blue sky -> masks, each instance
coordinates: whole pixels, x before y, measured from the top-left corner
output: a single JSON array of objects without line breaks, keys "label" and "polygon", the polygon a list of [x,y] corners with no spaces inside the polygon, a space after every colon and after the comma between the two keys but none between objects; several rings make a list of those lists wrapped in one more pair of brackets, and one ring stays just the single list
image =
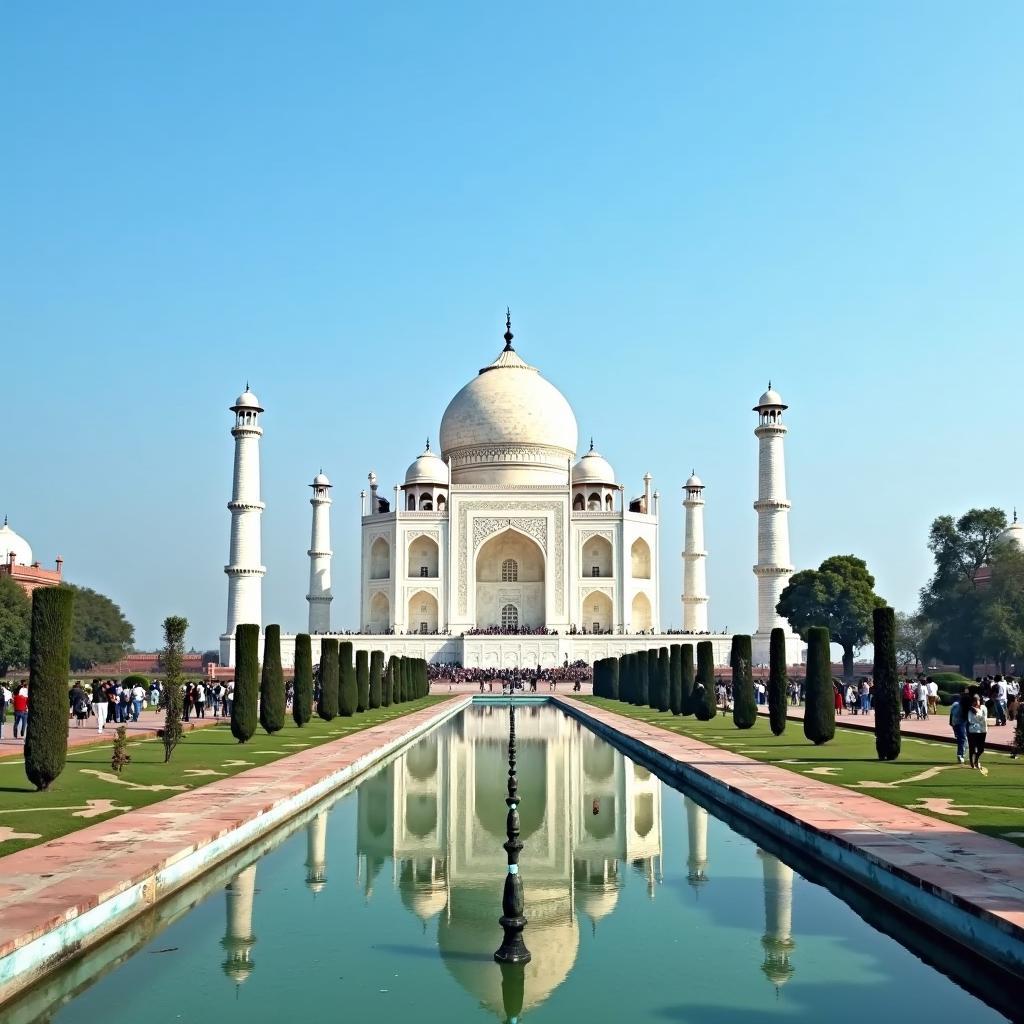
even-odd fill
[{"label": "blue sky", "polygon": [[889,602],[910,609],[930,567],[925,534],[933,516],[982,504],[1024,504],[1019,420],[1024,256],[1023,6],[1013,3],[608,3],[491,5],[303,3],[7,4],[0,33],[0,321],[4,468],[0,505],[46,565],[63,553],[68,578],[111,594],[135,623],[140,646],[156,645],[164,615],[187,614],[196,647],[212,647],[223,627],[231,462],[230,403],[248,379],[264,404],[264,621],[305,626],[310,478],[322,465],[334,481],[335,625],[357,623],[358,492],[374,468],[387,493],[438,426],[447,400],[500,349],[505,305],[511,305],[518,349],[571,399],[584,443],[591,433],[632,494],[650,469],[663,496],[663,621],[680,621],[681,485],[693,465],[706,481],[711,617],[716,628],[753,629],[756,459],[752,405],[770,377],[791,405],[788,449],[793,561],[805,568],[836,552],[865,556]]}]

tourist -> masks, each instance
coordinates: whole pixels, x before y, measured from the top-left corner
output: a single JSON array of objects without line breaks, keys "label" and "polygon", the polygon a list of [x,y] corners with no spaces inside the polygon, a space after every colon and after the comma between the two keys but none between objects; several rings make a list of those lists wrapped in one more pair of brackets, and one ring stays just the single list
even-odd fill
[{"label": "tourist", "polygon": [[160,704],[161,694],[161,689],[159,681],[155,679],[151,682],[149,699],[150,705],[154,710],[158,708]]},{"label": "tourist", "polygon": [[909,678],[905,678],[901,691],[901,697],[903,709],[903,719],[906,720],[910,718],[913,711],[914,701],[915,700],[914,687]]},{"label": "tourist", "polygon": [[196,713],[196,718],[205,718],[206,691],[202,681],[198,681],[193,690],[193,696]]},{"label": "tourist", "polygon": [[[226,682],[224,689],[223,710],[224,717],[231,717],[234,697],[234,680]],[[319,700],[319,694],[316,699]]]},{"label": "tourist", "polygon": [[210,693],[214,718],[220,719],[224,692],[224,686],[219,682],[215,681],[210,688]]},{"label": "tourist", "polygon": [[13,695],[4,683],[0,682],[0,739],[3,739],[3,729],[6,724],[7,718],[7,708],[11,703]]},{"label": "tourist", "polygon": [[851,713],[855,716],[858,712],[859,704],[857,693],[853,683],[851,682],[845,685],[845,702]]},{"label": "tourist", "polygon": [[29,701],[29,693],[27,685],[23,682],[17,687],[13,699],[14,723],[14,737],[18,738],[20,729],[20,734],[23,739],[27,733]]},{"label": "tourist", "polygon": [[968,689],[964,686],[950,707],[949,722],[954,734],[957,745],[957,760],[959,764],[965,764],[965,754],[967,743],[967,718],[966,713],[970,700]]},{"label": "tourist", "polygon": [[843,715],[844,699],[843,690],[837,680],[833,679],[832,683],[834,694],[834,707],[837,715]]},{"label": "tourist", "polygon": [[994,679],[991,689],[995,722],[996,726],[1005,726],[1007,722],[1007,703],[1008,691],[1007,686],[1001,675],[997,674]]},{"label": "tourist", "polygon": [[76,728],[81,728],[88,717],[90,712],[90,700],[89,696],[84,689],[80,681],[76,680],[69,694],[70,708],[76,720]]},{"label": "tourist", "polygon": [[131,691],[132,715],[132,721],[137,723],[140,719],[141,714],[146,697],[146,689],[138,681]]},{"label": "tourist", "polygon": [[102,732],[107,718],[108,706],[107,694],[101,679],[94,679],[92,685],[92,711],[97,720],[97,731]]},{"label": "tourist", "polygon": [[929,676],[926,681],[927,701],[928,714],[937,714],[938,700],[938,685],[933,678]]},{"label": "tourist", "polygon": [[191,683],[186,683],[182,693],[182,721],[189,722],[192,708],[193,695]]},{"label": "tourist", "polygon": [[927,701],[927,686],[923,676],[919,677],[915,690],[915,705],[916,715],[918,720],[927,720],[928,716]]},{"label": "tourist", "polygon": [[974,694],[967,712],[967,734],[970,762],[971,767],[978,770],[984,775],[988,775],[988,769],[981,765],[981,758],[984,752],[987,732],[987,711],[979,694]]},{"label": "tourist", "polygon": [[871,707],[871,682],[869,677],[863,677],[860,682],[859,691],[860,709],[862,714],[867,714]]}]

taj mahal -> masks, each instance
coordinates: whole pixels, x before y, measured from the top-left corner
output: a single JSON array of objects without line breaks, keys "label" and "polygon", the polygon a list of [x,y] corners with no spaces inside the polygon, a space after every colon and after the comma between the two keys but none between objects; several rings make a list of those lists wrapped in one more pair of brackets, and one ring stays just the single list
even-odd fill
[{"label": "taj mahal", "polygon": [[[437,450],[429,442],[388,496],[372,471],[361,497],[360,622],[341,628],[356,647],[472,667],[549,667],[581,659],[588,661],[664,645],[659,574],[661,561],[660,496],[647,472],[632,495],[591,441],[580,459],[578,422],[567,398],[517,353],[508,315],[502,350],[453,397],[441,419]],[[249,387],[233,404],[234,461],[226,629],[221,638],[221,663],[234,665],[234,630],[241,622],[262,624],[261,515],[259,446],[263,408]],[[755,406],[759,459],[755,577],[758,613],[754,659],[766,663],[770,630],[785,625],[774,609],[791,572],[784,455],[784,401],[770,385]],[[713,642],[716,664],[727,664],[731,635],[709,632],[703,481],[693,472],[683,485],[685,516],[682,610],[682,631]],[[308,625],[316,661],[321,637],[335,634],[331,620],[331,482],[322,471],[312,480]],[[295,637],[282,635],[282,659],[290,666]],[[786,644],[789,661],[799,661],[800,640],[792,634]]]}]

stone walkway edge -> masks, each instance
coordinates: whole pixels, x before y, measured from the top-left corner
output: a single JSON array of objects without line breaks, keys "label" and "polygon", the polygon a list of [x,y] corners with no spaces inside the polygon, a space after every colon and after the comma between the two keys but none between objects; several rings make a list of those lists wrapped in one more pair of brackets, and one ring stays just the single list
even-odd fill
[{"label": "stone walkway edge", "polygon": [[554,702],[601,736],[657,768],[666,777],[680,781],[807,853],[978,955],[990,957],[1011,971],[1024,976],[1024,852],[1013,844],[852,791],[798,775],[709,744],[564,697],[556,697]]},{"label": "stone walkway edge", "polygon": [[0,858],[0,1005],[73,957],[99,942],[153,905],[416,739],[462,711],[472,700],[462,695],[381,724],[126,813],[40,845]]}]

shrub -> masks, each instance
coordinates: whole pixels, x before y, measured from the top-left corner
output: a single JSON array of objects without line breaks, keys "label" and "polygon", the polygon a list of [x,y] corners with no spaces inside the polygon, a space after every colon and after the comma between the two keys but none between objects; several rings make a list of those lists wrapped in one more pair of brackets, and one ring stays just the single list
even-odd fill
[{"label": "shrub", "polygon": [[170,616],[163,621],[165,644],[163,653],[164,683],[161,698],[165,713],[164,725],[161,736],[164,749],[165,764],[169,762],[175,748],[182,738],[183,734],[181,723],[182,707],[182,668],[184,649],[184,639],[188,624],[184,617]]},{"label": "shrub", "polygon": [[399,676],[401,699],[402,704],[411,700],[409,685],[409,675],[410,665],[408,656],[401,656],[399,666]]},{"label": "shrub", "polygon": [[259,647],[260,627],[255,624],[239,624],[236,628],[236,653],[235,686],[231,712],[231,730],[234,737],[241,743],[247,742],[255,732],[257,721],[257,704],[259,681]]},{"label": "shrub", "polygon": [[940,672],[936,673],[930,673],[931,678],[934,680],[941,690],[951,693],[959,694],[961,687],[967,687],[975,685],[974,680],[955,672]]},{"label": "shrub", "polygon": [[273,734],[284,728],[285,716],[285,693],[280,646],[280,625],[272,624],[266,627],[264,641],[264,653],[260,693],[259,719],[261,725],[268,734]]},{"label": "shrub", "polygon": [[621,659],[614,657],[608,659],[606,682],[607,695],[610,700],[619,700],[619,686]]},{"label": "shrub", "polygon": [[389,707],[392,702],[391,685],[388,674],[390,659],[385,659],[383,652],[381,652],[381,707]]},{"label": "shrub", "polygon": [[655,705],[658,711],[665,712],[670,711],[671,688],[670,652],[668,647],[662,647],[657,650],[656,671],[656,698]]},{"label": "shrub", "polygon": [[695,713],[693,694],[695,679],[694,648],[692,644],[682,644],[682,667],[680,703],[681,707],[680,713],[686,717]]},{"label": "shrub", "polygon": [[649,650],[636,651],[637,667],[636,683],[634,687],[634,705],[639,706],[648,706],[650,685],[649,684]]},{"label": "shrub", "polygon": [[124,725],[120,725],[116,731],[112,754],[111,767],[114,772],[120,774],[123,770],[131,761],[131,757],[128,753],[128,744],[126,728]]},{"label": "shrub", "polygon": [[339,648],[339,693],[338,702],[340,715],[344,717],[350,717],[355,714],[358,702],[357,688],[355,670],[353,663],[353,644],[349,641],[342,641]]},{"label": "shrub", "polygon": [[876,752],[880,761],[894,761],[899,757],[901,746],[900,724],[902,715],[899,684],[896,663],[895,613],[892,608],[882,607],[873,609],[874,683],[874,723]]},{"label": "shrub", "polygon": [[134,673],[126,676],[121,680],[121,685],[130,689],[134,688],[136,685],[140,685],[149,691],[149,681],[147,677],[140,674]]},{"label": "shrub", "polygon": [[752,672],[752,644],[750,635],[737,634],[733,636],[730,659],[732,669],[733,705],[733,724],[739,729],[748,729],[753,727],[758,717]]},{"label": "shrub", "polygon": [[599,697],[604,697],[603,659],[599,659],[592,664],[593,695]]},{"label": "shrub", "polygon": [[785,642],[785,631],[777,626],[771,631],[769,655],[770,670],[767,691],[770,727],[773,734],[777,736],[782,734],[786,728],[788,700],[788,681]]},{"label": "shrub", "polygon": [[830,638],[829,630],[824,627],[810,627],[807,632],[808,651],[807,657],[805,709],[803,727],[806,738],[818,745],[833,739],[835,732],[835,693],[831,671]]},{"label": "shrub", "polygon": [[716,717],[718,713],[715,688],[713,644],[709,641],[702,641],[697,643],[697,668],[693,699],[694,713],[697,719],[703,721],[708,721]]},{"label": "shrub", "polygon": [[680,644],[672,644],[669,649],[670,653],[670,683],[669,708],[673,715],[680,715],[682,705],[682,650]]},{"label": "shrub", "polygon": [[417,659],[418,665],[419,687],[419,697],[424,698],[429,696],[430,687],[427,662],[425,659]]},{"label": "shrub", "polygon": [[632,683],[633,661],[631,653],[624,653],[620,659],[619,670],[619,701],[629,704],[632,704]]},{"label": "shrub", "polygon": [[357,712],[362,713],[368,709],[369,705],[369,653],[364,650],[357,650],[355,656],[355,670],[357,689]]},{"label": "shrub", "polygon": [[313,681],[311,647],[311,637],[307,634],[297,634],[295,640],[295,668],[292,716],[297,726],[301,727],[310,721],[312,714]]},{"label": "shrub", "polygon": [[338,715],[340,675],[339,666],[339,642],[336,638],[325,638],[321,640],[320,663],[320,698],[317,710],[319,717],[325,721],[330,721]]},{"label": "shrub", "polygon": [[382,681],[384,657],[382,651],[375,650],[370,653],[369,678],[369,693],[368,708],[373,709],[381,708],[382,700]]},{"label": "shrub", "polygon": [[68,587],[41,587],[32,594],[29,662],[29,699],[28,728],[23,751],[26,776],[38,791],[45,791],[62,772],[66,763],[68,732],[68,697],[67,680],[69,675],[73,608],[75,595]]},{"label": "shrub", "polygon": [[387,696],[387,706],[399,703],[397,691],[399,667],[399,659],[397,655],[393,655],[388,658],[385,679],[384,692]]}]

